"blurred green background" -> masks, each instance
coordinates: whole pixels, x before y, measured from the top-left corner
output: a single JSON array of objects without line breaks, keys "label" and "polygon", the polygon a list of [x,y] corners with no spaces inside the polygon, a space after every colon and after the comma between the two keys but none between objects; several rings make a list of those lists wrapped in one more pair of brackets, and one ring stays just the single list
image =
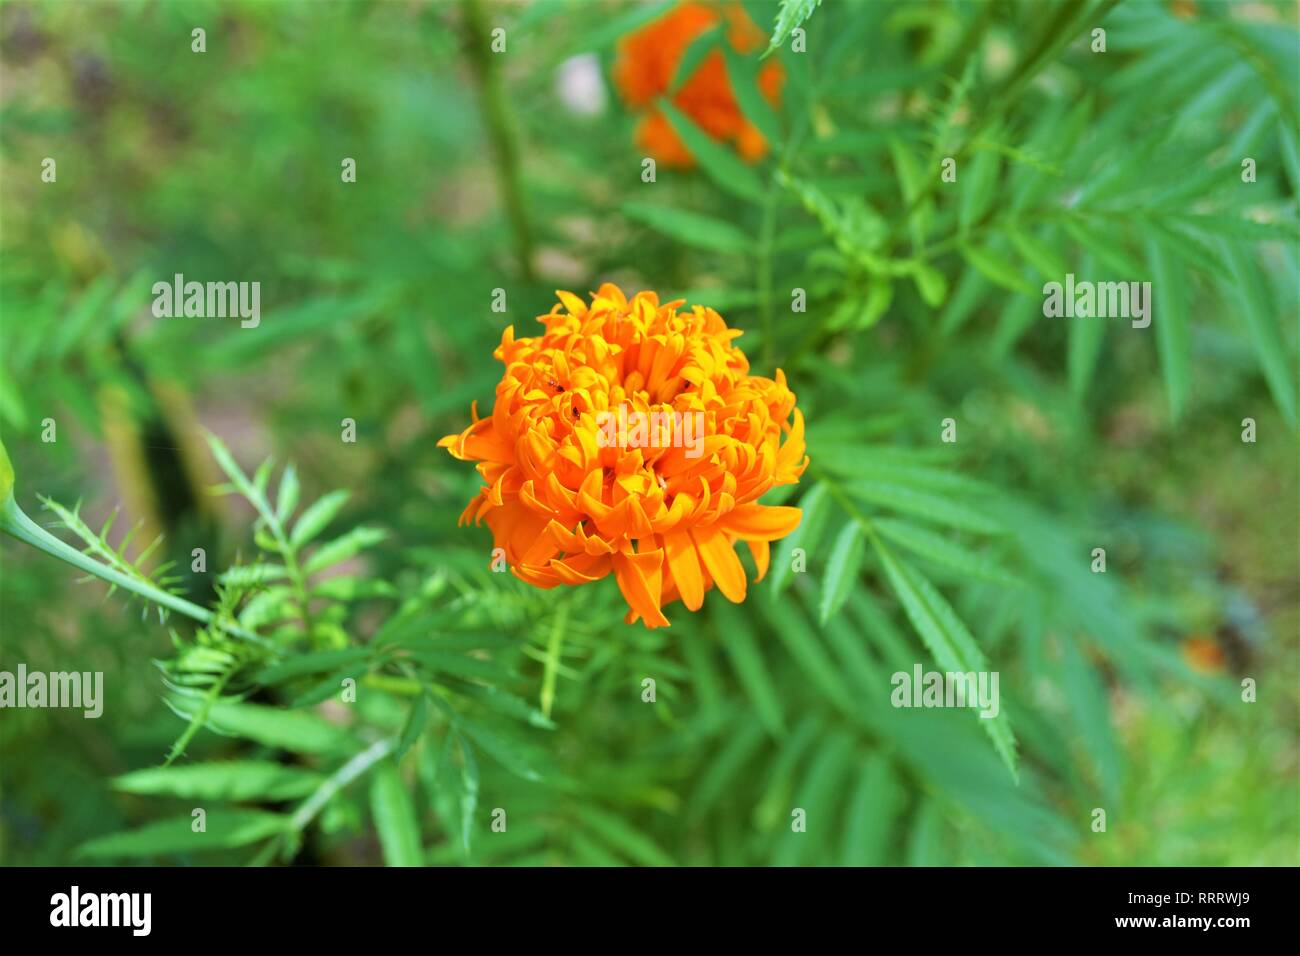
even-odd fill
[{"label": "blurred green background", "polygon": [[[8,864],[123,862],[475,863],[1293,865],[1299,862],[1300,508],[1296,453],[1298,28],[1294,3],[825,1],[806,20],[806,52],[776,51],[786,78],[777,107],[751,94],[759,52],[726,55],[742,111],[771,135],[768,156],[749,166],[723,146],[644,183],[635,122],[610,80],[619,38],[663,16],[673,5],[612,0],[326,3],[7,2],[0,7],[0,419],[24,510],[49,524],[36,495],[75,504],[95,529],[121,504],[111,541],[139,522],[139,544],[159,535],[191,600],[214,601],[214,573],[255,554],[252,507],[207,492],[222,477],[198,429],[216,433],[250,475],[265,457],[295,464],[306,502],[338,487],[352,492],[336,523],[388,533],[346,567],[363,586],[344,602],[322,592],[319,629],[283,657],[366,646],[394,620],[429,647],[418,676],[434,688],[412,700],[390,663],[362,657],[373,676],[353,705],[326,698],[339,658],[266,681],[239,674],[257,716],[231,737],[200,730],[174,767],[232,759],[285,768],[272,787],[221,774],[190,784],[121,776],[158,765],[186,725],[163,701],[194,635],[7,537],[0,547],[0,669],[104,671],[105,716],[21,709],[0,712],[0,860]],[[774,548],[773,573],[738,607],[711,591],[700,614],[670,607],[671,629],[625,626],[614,581],[545,593],[488,570],[489,532],[455,525],[478,477],[434,444],[492,406],[502,329],[533,335],[559,288],[584,294],[605,280],[717,307],[762,376],[782,367],[808,420],[811,469],[784,502],[806,507],[799,540]],[[932,640],[885,566],[898,559],[961,620],[1001,679],[1002,704],[1021,756],[1013,779],[972,713],[891,709],[889,672],[933,663]],[[1083,278],[1153,281],[1154,324],[1042,318],[1040,285],[1069,271]],[[152,317],[151,285],[173,276],[261,283],[262,322]],[[292,815],[358,752],[396,734],[410,750],[375,763],[302,821]],[[254,827],[254,837],[186,843],[193,806]],[[764,35],[779,21],[777,3],[743,3]],[[879,520],[895,534],[868,546],[859,529]],[[202,546],[212,574],[190,572],[190,549]],[[788,574],[793,546],[807,550],[808,572]],[[716,31],[691,44],[687,58],[711,54]],[[957,159],[957,182],[939,179],[942,158]],[[1106,574],[1089,570],[1095,547],[1107,549]],[[807,833],[791,831],[791,809],[807,811]],[[508,46],[491,55],[489,31],[501,27]],[[342,158],[356,159],[356,182],[341,182]],[[191,52],[193,28],[206,29],[206,53]]]}]

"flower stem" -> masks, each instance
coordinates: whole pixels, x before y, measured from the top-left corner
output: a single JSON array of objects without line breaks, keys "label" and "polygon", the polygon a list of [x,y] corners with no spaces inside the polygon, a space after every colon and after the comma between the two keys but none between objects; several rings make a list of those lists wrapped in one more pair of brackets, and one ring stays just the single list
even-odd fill
[{"label": "flower stem", "polygon": [[501,83],[494,52],[489,47],[490,38],[481,0],[462,0],[466,50],[480,86],[483,113],[493,148],[499,185],[513,235],[522,278],[529,281],[533,279],[533,237],[521,182],[518,140]]},{"label": "flower stem", "polygon": [[11,495],[0,510],[0,529],[17,539],[78,569],[161,606],[190,618],[202,624],[218,626],[235,636],[261,644],[264,639],[238,626],[216,619],[212,612],[185,599],[165,591],[148,582],[127,575],[73,548],[31,520]]}]

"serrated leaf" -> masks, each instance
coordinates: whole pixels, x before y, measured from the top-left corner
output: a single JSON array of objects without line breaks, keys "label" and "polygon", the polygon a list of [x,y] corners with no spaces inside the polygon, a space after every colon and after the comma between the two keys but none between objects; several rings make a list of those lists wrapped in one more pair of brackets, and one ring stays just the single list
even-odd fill
[{"label": "serrated leaf", "polygon": [[283,471],[278,488],[275,512],[278,519],[281,523],[286,522],[297,506],[300,493],[300,485],[295,467],[290,463]]},{"label": "serrated leaf", "polygon": [[425,694],[421,693],[413,703],[394,752],[394,758],[399,761],[409,750],[419,738],[427,725],[428,713],[428,702]]},{"label": "serrated leaf", "polygon": [[843,528],[837,537],[828,562],[825,578],[822,586],[819,613],[821,623],[825,624],[842,606],[857,579],[865,548],[865,540],[860,524],[850,521]]},{"label": "serrated leaf", "polygon": [[225,585],[245,588],[280,580],[287,577],[287,570],[283,565],[267,563],[232,567],[223,572],[218,576],[218,580]]},{"label": "serrated leaf", "polygon": [[323,651],[300,653],[274,664],[261,669],[253,675],[253,679],[260,684],[272,686],[290,679],[335,670],[350,664],[359,664],[372,656],[374,652],[370,647],[355,647],[329,651]]},{"label": "serrated leaf", "polygon": [[296,521],[290,534],[290,542],[296,547],[300,547],[310,542],[334,519],[350,496],[350,492],[343,490],[336,490],[325,495],[306,508]]},{"label": "serrated leaf", "polygon": [[873,527],[888,538],[927,559],[966,576],[980,578],[1008,586],[1020,586],[1023,582],[994,562],[975,553],[930,530],[895,519],[872,518]]},{"label": "serrated leaf", "polygon": [[856,498],[874,505],[909,514],[926,521],[943,524],[970,531],[987,534],[1001,534],[1006,530],[997,519],[970,506],[951,499],[921,491],[905,485],[868,480],[845,483],[845,490]]},{"label": "serrated leaf", "polygon": [[189,815],[157,821],[131,831],[112,834],[87,841],[77,851],[77,857],[96,859],[124,857],[144,857],[235,848],[248,845],[286,831],[289,817],[268,812],[249,810],[210,811],[206,814],[203,831],[195,832],[193,828],[195,820]]},{"label": "serrated leaf", "polygon": [[727,253],[753,253],[754,244],[750,237],[729,222],[692,212],[671,207],[640,202],[627,202],[620,207],[626,216],[670,238],[692,247]]},{"label": "serrated leaf", "polygon": [[801,548],[806,551],[817,544],[830,509],[830,495],[825,485],[818,483],[798,502],[803,512],[799,526],[779,544],[771,569],[771,593],[775,598],[788,583],[792,573],[791,562],[793,549]]},{"label": "serrated leaf", "polygon": [[116,777],[113,781],[113,788],[128,793],[230,801],[258,800],[275,801],[294,799],[305,796],[317,788],[324,778],[317,772],[267,761],[239,760],[142,769]]},{"label": "serrated leaf", "polygon": [[387,598],[396,596],[397,590],[386,581],[348,576],[339,576],[319,583],[312,587],[311,592],[312,596],[326,598],[346,602],[378,598]]},{"label": "serrated leaf", "polygon": [[245,738],[267,745],[301,753],[327,753],[351,749],[355,746],[350,737],[345,731],[314,714],[301,711],[283,710],[263,705],[220,701],[213,704],[208,715],[207,725],[213,730],[227,735]]},{"label": "serrated leaf", "polygon": [[1232,287],[1224,290],[1226,294],[1236,296],[1240,302],[1253,345],[1269,388],[1285,418],[1293,427],[1296,423],[1296,406],[1295,383],[1292,377],[1290,352],[1284,343],[1276,311],[1270,307],[1265,284],[1254,263],[1240,243],[1223,240],[1221,247],[1234,279]]},{"label": "serrated leaf", "polygon": [[318,547],[307,560],[304,566],[304,572],[309,575],[342,562],[353,557],[360,552],[381,542],[387,538],[387,532],[373,527],[360,526]]},{"label": "serrated leaf", "polygon": [[821,0],[781,0],[781,5],[774,23],[774,28],[768,47],[761,56],[765,58],[785,43],[795,29],[807,20],[820,4]]},{"label": "serrated leaf", "polygon": [[536,782],[543,780],[543,775],[533,767],[529,758],[518,746],[502,737],[477,721],[461,716],[457,722],[458,729],[476,743],[481,750],[511,772],[527,780]]},{"label": "serrated leaf", "polygon": [[[894,592],[898,597],[909,620],[942,671],[960,673],[988,673],[988,661],[967,628],[948,603],[927,579],[891,551],[878,536],[872,540]],[[980,716],[975,717],[992,741],[995,749],[1012,775],[1018,779],[1016,745],[1005,710],[1003,707],[995,717],[987,718]]]}]

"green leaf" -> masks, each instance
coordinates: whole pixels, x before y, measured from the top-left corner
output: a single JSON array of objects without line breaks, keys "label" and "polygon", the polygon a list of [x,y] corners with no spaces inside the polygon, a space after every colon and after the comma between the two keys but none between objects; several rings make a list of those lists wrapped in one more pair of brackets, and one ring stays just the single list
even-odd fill
[{"label": "green leaf", "polygon": [[412,650],[409,655],[433,672],[450,674],[459,677],[500,683],[515,678],[510,670],[498,662],[451,651],[429,650]]},{"label": "green leaf", "polygon": [[349,498],[350,492],[343,490],[336,490],[325,495],[306,508],[297,520],[290,534],[290,543],[296,547],[301,547],[315,538],[335,517]]},{"label": "green leaf", "polygon": [[709,613],[715,624],[715,630],[743,688],[753,705],[764,725],[773,736],[781,736],[785,729],[781,701],[751,630],[732,607],[717,600],[710,602]]},{"label": "green leaf", "polygon": [[807,20],[822,0],[781,0],[781,5],[774,23],[773,33],[768,47],[761,56],[765,58],[785,43],[795,29]]},{"label": "green leaf", "polygon": [[311,588],[311,596],[326,598],[346,602],[376,598],[388,598],[397,596],[397,590],[386,581],[346,576],[339,576],[319,583]]},{"label": "green leaf", "polygon": [[641,202],[626,202],[621,208],[625,215],[668,237],[691,247],[727,253],[752,253],[754,246],[749,236],[728,222],[684,210]]},{"label": "green leaf", "polygon": [[888,759],[873,754],[864,761],[849,799],[846,817],[847,828],[842,846],[842,866],[872,866],[886,863],[889,845],[898,823],[898,817],[906,803],[906,792],[891,769]]},{"label": "green leaf", "polygon": [[890,137],[889,149],[904,200],[908,207],[908,226],[913,248],[917,250],[923,249],[934,200],[917,201],[925,192],[924,175],[912,147],[900,137]]},{"label": "green leaf", "polygon": [[768,612],[772,626],[778,638],[794,660],[825,698],[845,714],[853,714],[857,708],[841,673],[819,638],[818,629],[810,625],[799,602],[791,598],[774,603]]},{"label": "green leaf", "polygon": [[1020,256],[1036,270],[1046,281],[1063,282],[1068,269],[1065,263],[1054,251],[1050,234],[1031,237],[1017,230],[1008,229],[1004,231]]},{"label": "green leaf", "polygon": [[725,43],[724,25],[719,23],[703,31],[691,41],[677,62],[669,88],[675,95],[687,81],[691,78],[707,57]]},{"label": "green leaf", "polygon": [[[930,582],[900,558],[896,557],[880,538],[876,537],[872,541],[892,587],[899,599],[909,620],[942,671],[959,673],[988,672],[988,662],[969,631],[948,603]],[[976,717],[1012,776],[1018,778],[1016,744],[1004,706],[994,718]]]},{"label": "green leaf", "polygon": [[428,714],[428,702],[425,694],[421,692],[412,705],[397,745],[394,751],[394,759],[400,761],[422,734],[427,724]]},{"label": "green leaf", "polygon": [[311,574],[337,564],[386,539],[388,532],[375,528],[362,526],[353,529],[341,536],[322,545],[307,559],[304,569],[305,574]]},{"label": "green leaf", "polygon": [[275,513],[281,523],[286,522],[296,507],[299,499],[300,487],[296,470],[291,463],[283,471],[278,489]]},{"label": "green leaf", "polygon": [[351,749],[355,746],[350,737],[345,731],[314,714],[302,711],[284,710],[263,705],[220,701],[213,704],[208,715],[207,726],[218,733],[245,738],[270,746],[301,753],[323,754]]},{"label": "green leaf", "polygon": [[1170,256],[1159,242],[1149,240],[1147,246],[1147,252],[1152,271],[1153,288],[1159,290],[1158,307],[1152,306],[1152,321],[1155,327],[1158,352],[1172,417],[1175,422],[1181,417],[1190,388],[1190,332],[1186,297],[1183,286],[1184,276],[1175,273]]},{"label": "green leaf", "polygon": [[131,831],[112,834],[87,841],[77,851],[77,857],[97,859],[128,857],[144,857],[242,847],[287,830],[289,818],[283,815],[251,810],[213,811],[206,814],[203,832],[194,832],[196,819],[190,815],[160,820]]},{"label": "green leaf", "polygon": [[782,132],[776,115],[761,91],[759,81],[760,63],[739,53],[727,43],[721,47],[726,61],[727,72],[734,94],[744,116],[757,127],[770,144],[778,144],[782,139]]},{"label": "green leaf", "polygon": [[370,794],[371,809],[386,865],[394,867],[418,867],[424,864],[419,828],[411,798],[402,779],[397,763],[389,758],[376,765],[372,775]]},{"label": "green leaf", "polygon": [[941,272],[923,263],[917,262],[912,272],[912,277],[925,304],[931,308],[937,308],[943,304],[947,296],[947,280]]},{"label": "green leaf", "polygon": [[209,432],[204,433],[215,460],[237,490],[246,497],[253,497],[255,493],[252,485],[243,471],[235,461],[225,444],[216,435]]},{"label": "green leaf", "polygon": [[472,749],[462,734],[455,734],[462,756],[461,779],[461,836],[463,848],[467,855],[471,850],[473,823],[477,807],[479,788],[479,769]]},{"label": "green leaf", "polygon": [[978,246],[962,243],[961,251],[967,262],[993,282],[1013,292],[1032,296],[1035,290],[1022,278],[1019,270],[1010,262],[987,246]]},{"label": "green leaf", "polygon": [[690,152],[699,163],[704,172],[722,188],[743,199],[760,202],[764,199],[766,190],[753,170],[743,162],[731,148],[721,144],[695,125],[691,119],[681,113],[666,101],[661,101],[659,107]]},{"label": "green leaf", "polygon": [[962,575],[980,578],[1007,586],[1021,586],[1023,582],[994,562],[969,550],[930,530],[900,520],[884,518],[872,518],[872,525],[880,533],[924,558],[946,567]]},{"label": "green leaf", "polygon": [[651,840],[621,818],[587,803],[580,812],[579,822],[582,827],[636,863],[646,866],[661,867],[674,867],[674,860]]},{"label": "green leaf", "polygon": [[1000,158],[994,151],[986,150],[976,154],[968,164],[965,173],[960,179],[959,227],[963,235],[977,224],[993,202],[1000,169]]},{"label": "green leaf", "polygon": [[[610,18],[593,17],[595,22],[592,28],[577,38],[568,48],[569,54],[592,50],[597,50],[613,44],[621,37],[658,18],[668,12],[674,6],[674,0],[659,0],[655,2],[634,6],[617,16]],[[552,6],[537,3],[533,8]]]},{"label": "green leaf", "polygon": [[1293,220],[1283,220],[1272,222],[1261,222],[1230,215],[1173,214],[1165,217],[1168,223],[1227,238],[1244,239],[1257,242],[1272,241],[1295,242],[1300,239],[1300,226]]},{"label": "green leaf", "polygon": [[771,594],[775,598],[790,581],[792,572],[792,553],[797,547],[807,551],[817,544],[830,510],[831,499],[827,487],[819,483],[806,493],[799,503],[802,513],[801,521],[795,531],[781,541],[772,563],[771,574]]},{"label": "green leaf", "polygon": [[821,592],[819,611],[820,620],[823,625],[840,609],[857,579],[865,548],[864,536],[860,524],[850,521],[843,528],[837,538],[829,560]]},{"label": "green leaf", "polygon": [[457,721],[457,728],[472,739],[484,753],[491,757],[512,773],[525,779],[536,782],[543,780],[543,775],[533,767],[530,760],[518,746],[496,734],[481,724],[462,715]]},{"label": "green leaf", "polygon": [[290,679],[330,671],[335,671],[344,666],[365,661],[375,653],[370,647],[353,647],[338,650],[301,653],[277,663],[263,668],[256,672],[253,678],[257,683],[269,686],[278,684]]},{"label": "green leaf", "polygon": [[1001,534],[1006,530],[997,519],[970,506],[948,498],[917,490],[905,485],[867,480],[846,483],[845,489],[856,498],[874,505],[909,514],[926,521],[942,524],[978,533]]},{"label": "green leaf", "polygon": [[243,588],[247,588],[275,581],[282,580],[287,577],[287,570],[283,565],[267,563],[232,567],[221,573],[218,577],[219,582],[225,585]]},{"label": "green leaf", "polygon": [[1296,407],[1295,384],[1292,378],[1290,352],[1284,343],[1276,311],[1270,306],[1263,278],[1243,246],[1236,242],[1222,241],[1221,247],[1234,277],[1232,286],[1225,289],[1225,293],[1239,298],[1254,347],[1266,381],[1280,410],[1293,427],[1296,423]]},{"label": "green leaf", "polygon": [[1083,317],[1077,316],[1069,320],[1067,361],[1070,389],[1076,399],[1082,399],[1087,393],[1100,356],[1110,319],[1095,316]]},{"label": "green leaf", "polygon": [[241,760],[143,769],[115,777],[113,787],[122,792],[229,801],[260,800],[272,801],[289,800],[308,795],[321,784],[323,777],[316,772],[267,761]]}]

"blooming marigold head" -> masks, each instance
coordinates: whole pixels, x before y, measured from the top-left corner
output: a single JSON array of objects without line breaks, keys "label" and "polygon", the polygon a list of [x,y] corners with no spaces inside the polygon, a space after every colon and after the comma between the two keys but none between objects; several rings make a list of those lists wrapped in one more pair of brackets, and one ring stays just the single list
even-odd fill
[{"label": "blooming marigold head", "polygon": [[[655,102],[671,91],[680,60],[693,40],[725,19],[727,28],[726,40],[738,53],[750,53],[762,44],[764,36],[738,3],[718,6],[687,2],[621,40],[613,77],[627,105],[646,112],[635,133],[637,144],[662,164],[689,168],[695,161]],[[732,143],[743,158],[752,162],[764,156],[768,143],[756,127],[745,118],[736,101],[722,51],[714,49],[672,96],[672,104],[716,140]],[[773,60],[762,67],[758,77],[759,89],[770,103],[777,104],[784,75],[781,65]]]},{"label": "blooming marigold head", "polygon": [[748,360],[732,341],[743,333],[729,328],[716,310],[700,306],[679,312],[683,299],[660,305],[656,292],[642,291],[629,301],[618,287],[605,283],[588,304],[569,292],[557,292],[560,303],[540,319],[546,330],[538,337],[516,339],[508,326],[494,355],[506,366],[490,418],[475,418],[465,431],[440,440],[458,460],[474,460],[486,484],[461,515],[461,523],[486,521],[516,576],[543,588],[590,583],[612,573],[629,606],[628,623],[641,619],[649,628],[668,625],[662,607],[678,599],[695,611],[714,584],[731,602],[743,601],[748,581],[734,545],[746,541],[762,578],[769,562],[769,542],[787,536],[800,522],[799,508],[758,504],[758,498],[774,487],[796,482],[806,466],[803,417],[780,369],[774,379],[750,375]]}]

